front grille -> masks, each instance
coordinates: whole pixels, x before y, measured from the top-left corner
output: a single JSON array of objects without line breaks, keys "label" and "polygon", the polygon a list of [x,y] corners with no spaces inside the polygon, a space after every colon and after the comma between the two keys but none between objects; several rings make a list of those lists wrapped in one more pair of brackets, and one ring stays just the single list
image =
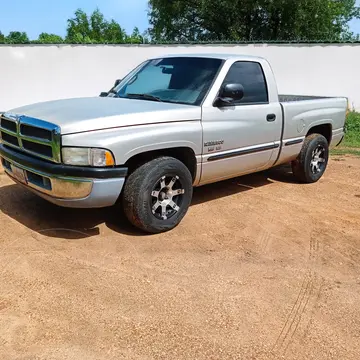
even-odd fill
[{"label": "front grille", "polygon": [[23,148],[31,152],[40,154],[46,157],[51,158],[53,157],[53,154],[51,146],[41,144],[32,142],[26,140],[22,140],[22,142]]},{"label": "front grille", "polygon": [[7,120],[3,118],[1,118],[1,127],[10,131],[16,133],[17,129],[16,123],[12,121]]},{"label": "front grille", "polygon": [[1,137],[3,141],[15,146],[19,147],[19,142],[17,137],[9,134],[2,131],[1,132]]},{"label": "front grille", "polygon": [[51,131],[44,129],[31,126],[22,124],[20,127],[20,132],[21,134],[29,137],[33,137],[38,139],[42,139],[46,140],[51,141],[52,137],[52,135]]},{"label": "front grille", "polygon": [[0,117],[0,128],[1,142],[12,147],[24,152],[58,163],[61,161],[60,154],[60,128],[53,124],[40,120],[24,116],[19,116],[6,113]]}]

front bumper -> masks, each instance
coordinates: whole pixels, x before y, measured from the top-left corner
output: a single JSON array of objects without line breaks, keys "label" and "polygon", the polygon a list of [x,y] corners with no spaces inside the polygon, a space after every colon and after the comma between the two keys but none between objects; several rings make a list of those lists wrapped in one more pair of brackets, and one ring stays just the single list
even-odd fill
[{"label": "front bumper", "polygon": [[115,204],[121,192],[127,173],[127,168],[122,167],[108,168],[94,168],[88,167],[66,166],[52,163],[34,158],[14,150],[0,143],[0,156],[2,165],[7,175],[17,183],[23,186],[48,201],[60,206],[79,208],[98,208],[111,206]]}]

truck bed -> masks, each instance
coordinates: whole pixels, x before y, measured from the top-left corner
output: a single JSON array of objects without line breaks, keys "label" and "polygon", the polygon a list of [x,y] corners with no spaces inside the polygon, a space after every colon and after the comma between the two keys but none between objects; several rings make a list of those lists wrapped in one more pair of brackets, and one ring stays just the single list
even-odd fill
[{"label": "truck bed", "polygon": [[287,163],[295,159],[301,151],[304,140],[310,129],[314,128],[318,126],[325,127],[325,133],[328,132],[327,137],[330,141],[330,147],[336,146],[342,139],[344,132],[344,121],[346,117],[347,103],[347,99],[343,97],[326,97],[295,95],[279,95],[279,100],[283,110],[283,131],[282,138],[283,146],[281,150],[277,164]]}]

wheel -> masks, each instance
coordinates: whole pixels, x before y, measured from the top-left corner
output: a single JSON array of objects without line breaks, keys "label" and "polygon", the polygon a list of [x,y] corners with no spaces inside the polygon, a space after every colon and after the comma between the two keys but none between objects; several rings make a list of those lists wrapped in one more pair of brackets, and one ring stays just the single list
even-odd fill
[{"label": "wheel", "polygon": [[192,178],[191,174],[187,167],[177,159],[170,157],[159,157],[140,166],[133,172],[128,177],[124,186],[123,197],[123,206],[125,214],[129,221],[136,227],[149,233],[159,233],[168,231],[176,227],[181,221],[186,214],[190,205],[193,193]]},{"label": "wheel", "polygon": [[312,134],[307,136],[302,147],[301,151],[296,160],[292,162],[292,170],[295,178],[301,182],[308,183],[314,183],[318,181],[323,175],[327,167],[329,155],[329,145],[327,139],[323,135],[317,134]]}]

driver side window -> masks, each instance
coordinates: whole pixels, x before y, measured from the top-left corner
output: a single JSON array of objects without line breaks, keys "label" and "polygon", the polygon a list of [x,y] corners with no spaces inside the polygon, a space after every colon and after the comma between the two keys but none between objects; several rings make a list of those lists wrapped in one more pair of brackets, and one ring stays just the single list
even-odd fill
[{"label": "driver side window", "polygon": [[244,61],[240,61],[233,64],[230,69],[223,82],[223,86],[230,83],[240,83],[244,88],[244,97],[240,100],[238,100],[233,103],[234,105],[265,104],[269,102],[268,97],[267,85],[264,74],[262,68],[260,64],[256,62]]}]

